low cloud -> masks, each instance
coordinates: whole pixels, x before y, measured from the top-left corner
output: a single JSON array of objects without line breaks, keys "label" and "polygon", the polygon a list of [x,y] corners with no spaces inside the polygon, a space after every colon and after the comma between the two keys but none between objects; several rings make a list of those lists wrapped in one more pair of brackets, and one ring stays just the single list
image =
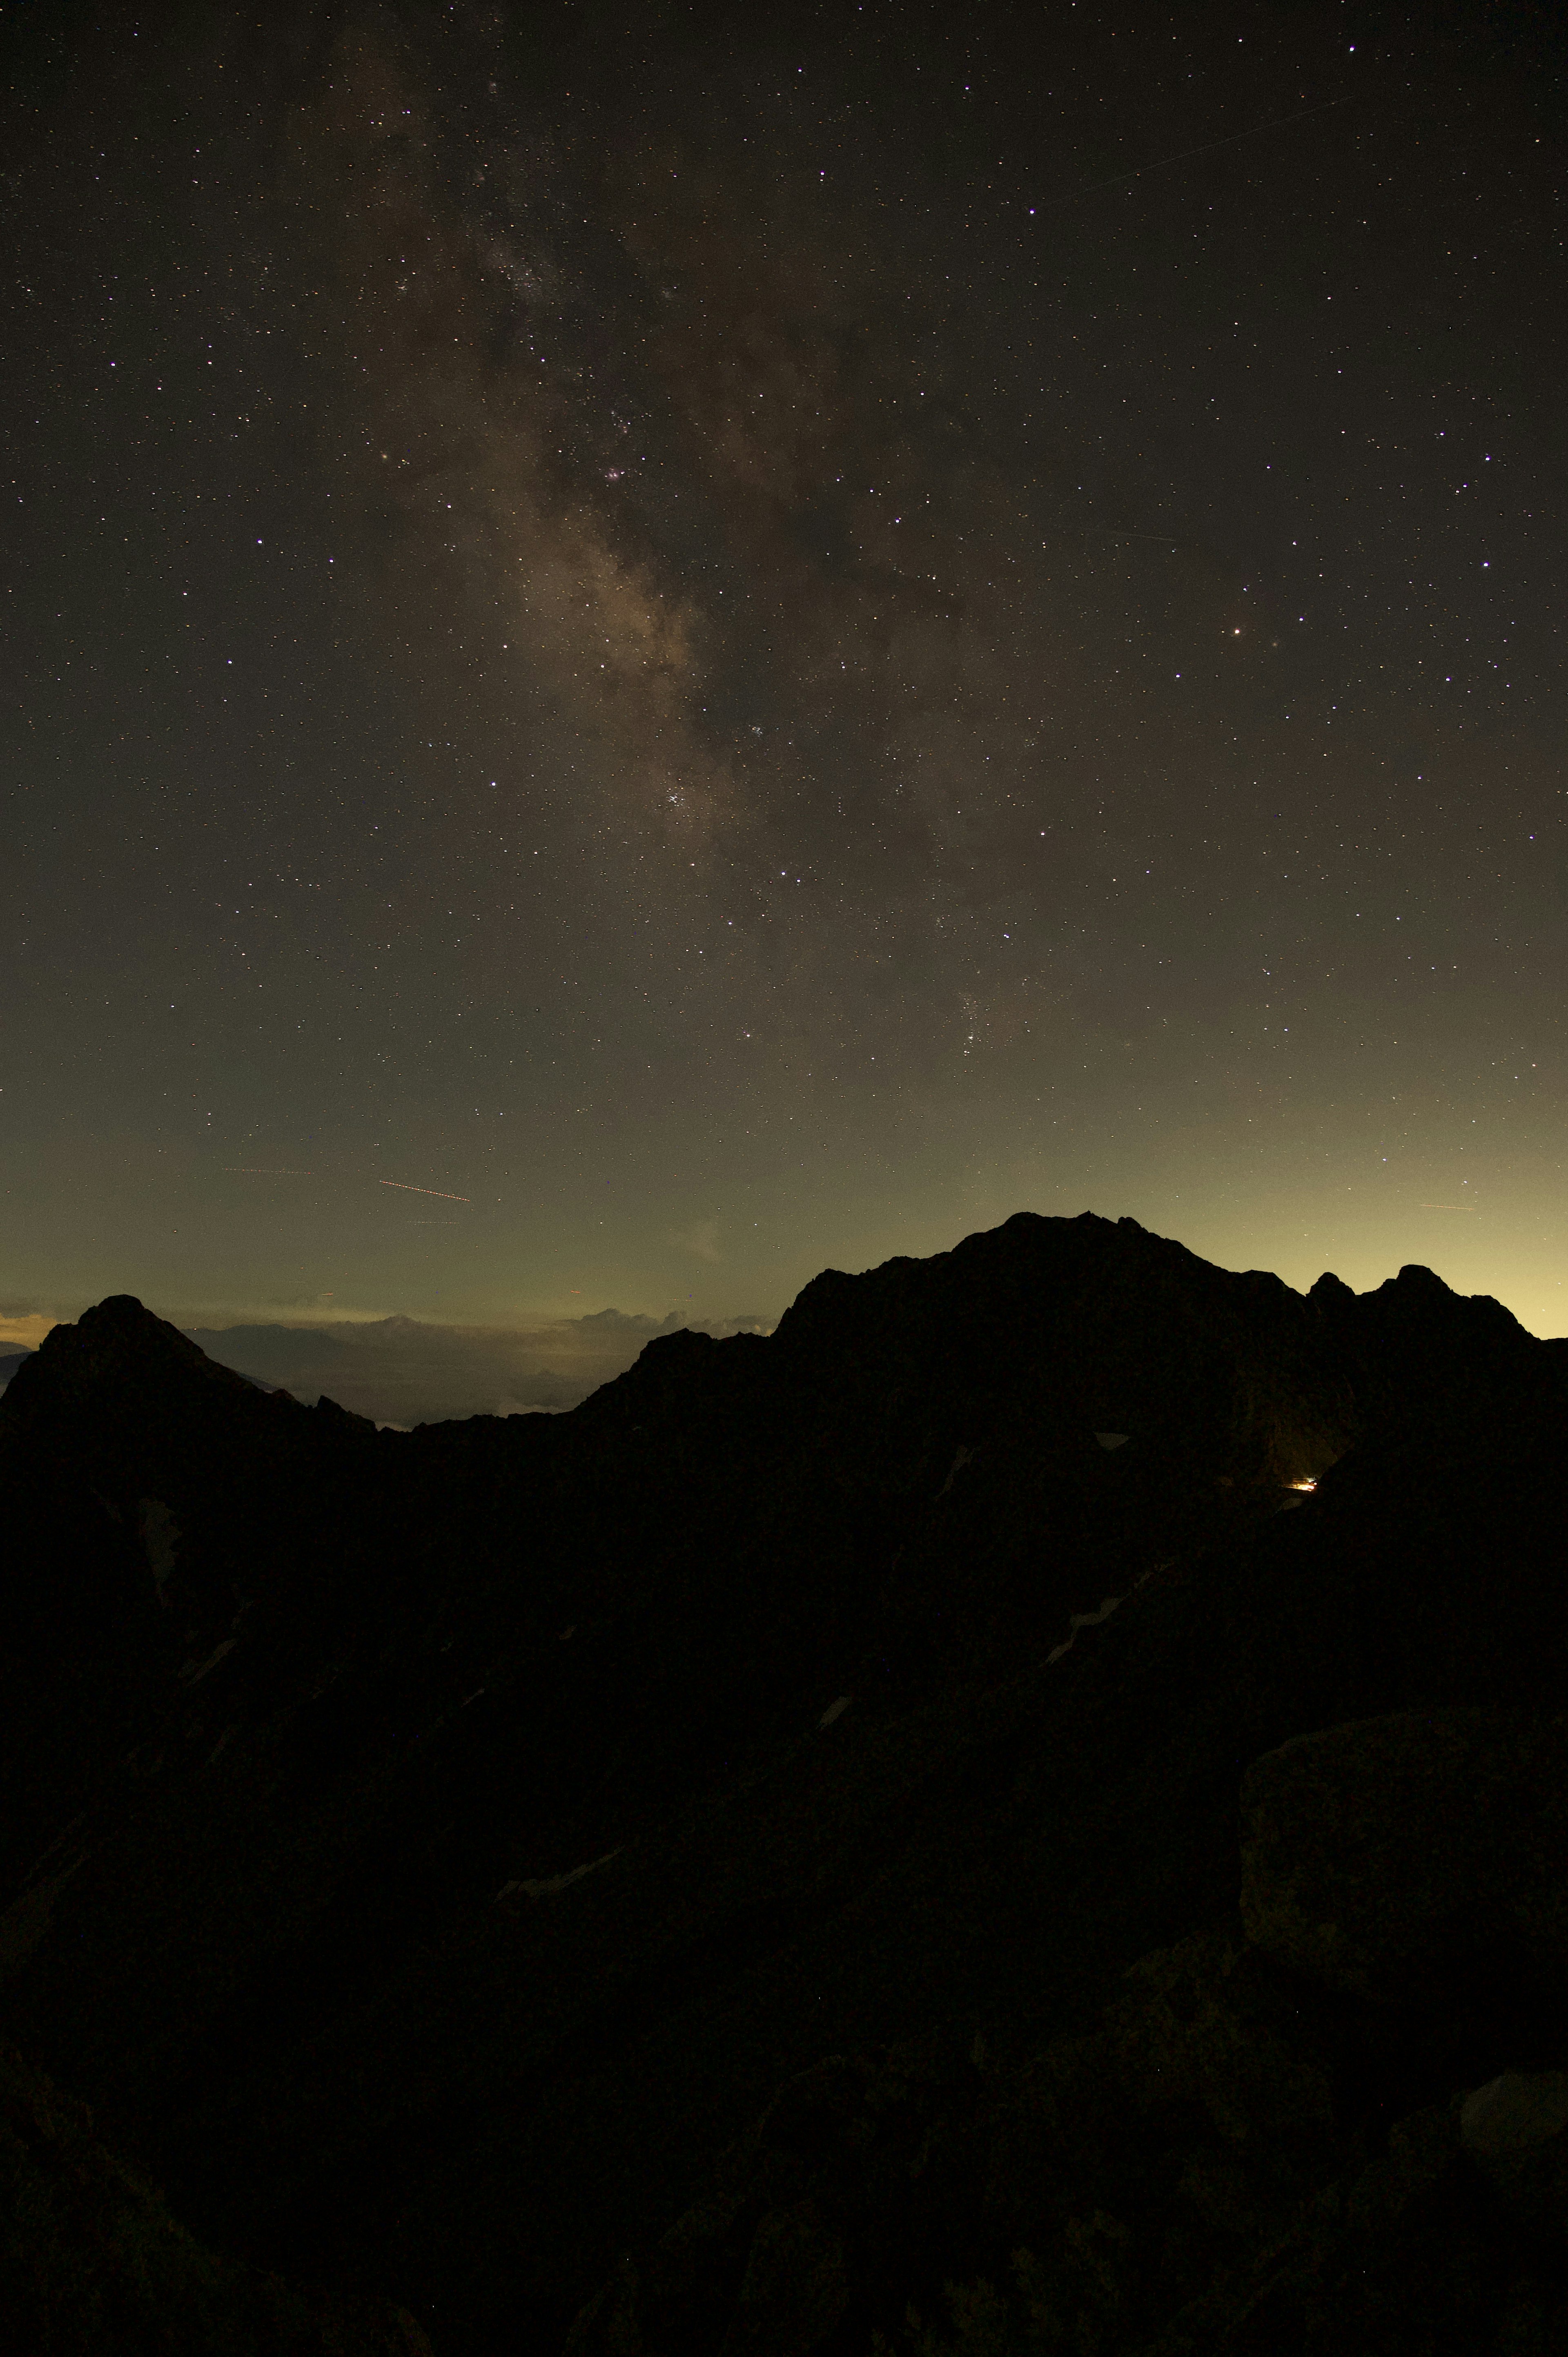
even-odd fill
[{"label": "low cloud", "polygon": [[37,1348],[59,1320],[55,1316],[40,1312],[0,1312],[0,1350],[7,1353]]},{"label": "low cloud", "polygon": [[183,1329],[215,1361],[310,1404],[324,1394],[355,1413],[403,1427],[476,1415],[564,1412],[630,1366],[649,1341],[683,1328],[719,1336],[768,1330],[768,1322],[755,1318],[694,1319],[672,1312],[661,1318],[607,1309],[580,1318],[510,1329],[436,1325],[403,1317],[296,1327],[269,1323]]}]

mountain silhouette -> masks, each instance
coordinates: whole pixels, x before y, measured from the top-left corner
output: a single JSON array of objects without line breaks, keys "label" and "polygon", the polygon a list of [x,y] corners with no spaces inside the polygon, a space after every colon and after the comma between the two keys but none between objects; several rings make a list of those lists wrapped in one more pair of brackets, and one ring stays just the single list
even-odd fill
[{"label": "mountain silhouette", "polygon": [[[1412,1266],[1370,1294],[1222,1271],[1132,1222],[1023,1215],[940,1256],[813,1279],[768,1336],[666,1333],[575,1411],[394,1429],[248,1383],[124,1295],[51,1331],[0,1400],[5,1572],[0,1596],[0,2155],[38,2224],[0,2261],[0,2288],[40,2346],[283,2347],[533,2350],[792,2357],[1075,2351],[1558,2348],[1568,2310],[1563,2015],[1568,1899],[1561,1457],[1568,1351]],[[188,2274],[101,2255],[178,2245],[230,2288],[199,2326]],[[113,2231],[59,2191],[83,2171],[116,2190]],[[109,2308],[71,2306],[90,2244]]]}]

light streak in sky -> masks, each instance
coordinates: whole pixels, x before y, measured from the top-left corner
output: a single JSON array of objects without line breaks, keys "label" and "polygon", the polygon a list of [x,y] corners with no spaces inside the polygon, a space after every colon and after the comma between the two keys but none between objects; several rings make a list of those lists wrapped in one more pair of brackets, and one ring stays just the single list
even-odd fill
[{"label": "light streak in sky", "polygon": [[471,1199],[437,1190],[410,1186],[405,1183],[382,1179],[378,1182],[383,1186],[396,1188],[403,1191],[413,1191],[444,1200],[469,1202]]},{"label": "light streak in sky", "polygon": [[[271,1177],[299,1177],[317,1175],[313,1172],[290,1169],[274,1169],[252,1166],[220,1166],[228,1175],[252,1175]],[[460,1195],[413,1186],[407,1183],[381,1179],[377,1183],[403,1191],[412,1191],[443,1200],[471,1203],[471,1199]]]}]

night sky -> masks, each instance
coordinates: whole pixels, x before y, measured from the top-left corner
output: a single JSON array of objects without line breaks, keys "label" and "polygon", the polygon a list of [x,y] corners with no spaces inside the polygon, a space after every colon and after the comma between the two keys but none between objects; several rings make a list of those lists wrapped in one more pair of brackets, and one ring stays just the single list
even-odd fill
[{"label": "night sky", "polygon": [[24,1336],[113,1290],[189,1321],[407,1316],[474,1326],[598,1312],[771,1319],[814,1271],[940,1249],[1020,1210],[1130,1215],[1222,1264],[1369,1286],[1416,1260],[1550,1334],[1568,1329],[1564,1095],[1565,47],[1556,11],[1323,6],[745,9],[279,5],[260,9],[8,6],[1,16],[0,680],[0,1331]]}]

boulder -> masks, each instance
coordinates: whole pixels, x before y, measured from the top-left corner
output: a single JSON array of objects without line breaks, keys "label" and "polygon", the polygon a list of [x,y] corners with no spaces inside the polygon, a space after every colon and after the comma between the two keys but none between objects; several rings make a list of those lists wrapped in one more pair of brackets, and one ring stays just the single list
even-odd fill
[{"label": "boulder", "polygon": [[1509,2071],[1466,2095],[1459,2114],[1462,2141],[1509,2211],[1526,2229],[1534,2228],[1560,2250],[1568,2235],[1568,2070],[1534,2072]]},{"label": "boulder", "polygon": [[1568,1727],[1515,1711],[1454,1707],[1399,1713],[1300,1736],[1251,1763],[1241,1787],[1241,1916],[1248,1938],[1281,1961],[1341,1991],[1389,1995],[1411,1972],[1481,1946],[1516,1944],[1553,1958],[1568,1951]]},{"label": "boulder", "polygon": [[1220,2137],[1238,2147],[1264,2142],[1278,2151],[1325,2139],[1333,2130],[1333,2105],[1322,2071],[1288,2047],[1249,2003],[1247,1957],[1239,1941],[1208,1931],[1140,1959],[1123,1976],[1124,1994],[1108,2008],[1104,2019],[1116,2073],[1128,2099],[1138,2110],[1186,2099],[1199,2102]]}]

